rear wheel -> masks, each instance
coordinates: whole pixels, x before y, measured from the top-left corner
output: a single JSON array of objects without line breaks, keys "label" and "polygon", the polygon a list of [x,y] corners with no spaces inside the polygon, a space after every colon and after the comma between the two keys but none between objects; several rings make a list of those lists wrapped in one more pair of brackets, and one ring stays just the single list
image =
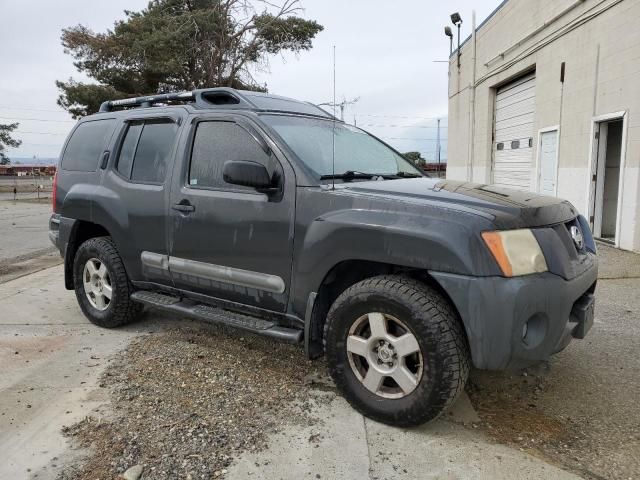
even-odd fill
[{"label": "rear wheel", "polygon": [[74,258],[74,284],[77,300],[85,316],[93,323],[102,327],[111,328],[123,325],[133,321],[142,309],[142,305],[133,302],[130,298],[132,288],[128,278],[122,261],[110,237],[97,237],[88,240],[79,247]]},{"label": "rear wheel", "polygon": [[399,426],[418,425],[437,418],[454,400],[464,387],[469,372],[469,353],[461,323],[455,310],[440,294],[426,285],[407,277],[390,275],[371,278],[355,284],[340,295],[329,311],[325,328],[325,346],[330,373],[344,397],[361,413],[378,421]]}]

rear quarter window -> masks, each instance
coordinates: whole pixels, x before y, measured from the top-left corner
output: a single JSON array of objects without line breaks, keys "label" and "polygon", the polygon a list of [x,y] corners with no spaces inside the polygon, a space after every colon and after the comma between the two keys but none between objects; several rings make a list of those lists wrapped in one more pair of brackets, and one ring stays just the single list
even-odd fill
[{"label": "rear quarter window", "polygon": [[90,172],[96,171],[100,157],[114,128],[115,119],[106,119],[104,120],[97,120],[81,123],[74,131],[64,151],[61,162],[62,170]]}]

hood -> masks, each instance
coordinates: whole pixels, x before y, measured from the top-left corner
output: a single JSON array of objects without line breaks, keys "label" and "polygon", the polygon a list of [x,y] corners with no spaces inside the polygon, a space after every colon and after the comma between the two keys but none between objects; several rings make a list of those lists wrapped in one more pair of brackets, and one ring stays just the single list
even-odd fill
[{"label": "hood", "polygon": [[497,228],[505,229],[544,226],[565,222],[574,218],[579,214],[570,202],[562,199],[490,185],[486,185],[431,178],[406,179],[344,183],[336,186],[336,190],[346,194],[384,197],[389,200],[422,203],[445,208],[462,210],[490,218]]}]

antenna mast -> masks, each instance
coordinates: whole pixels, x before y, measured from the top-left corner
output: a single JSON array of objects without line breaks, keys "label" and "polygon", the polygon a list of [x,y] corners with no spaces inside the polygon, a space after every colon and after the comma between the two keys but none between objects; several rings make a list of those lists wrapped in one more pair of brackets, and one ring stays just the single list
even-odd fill
[{"label": "antenna mast", "polygon": [[334,44],[333,49],[333,109],[332,132],[332,190],[335,190],[335,138],[336,116],[336,52],[336,48]]}]

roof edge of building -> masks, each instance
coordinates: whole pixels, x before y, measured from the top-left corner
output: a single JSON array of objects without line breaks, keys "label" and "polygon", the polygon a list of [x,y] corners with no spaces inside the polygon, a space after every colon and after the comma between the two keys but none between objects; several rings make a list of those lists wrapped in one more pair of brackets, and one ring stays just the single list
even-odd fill
[{"label": "roof edge of building", "polygon": [[[510,0],[504,0],[476,27],[476,32],[478,31],[496,15]],[[472,34],[469,34],[462,42],[459,47],[460,49],[470,41]],[[458,48],[457,48],[452,51],[449,58],[453,58],[457,54]]]}]

